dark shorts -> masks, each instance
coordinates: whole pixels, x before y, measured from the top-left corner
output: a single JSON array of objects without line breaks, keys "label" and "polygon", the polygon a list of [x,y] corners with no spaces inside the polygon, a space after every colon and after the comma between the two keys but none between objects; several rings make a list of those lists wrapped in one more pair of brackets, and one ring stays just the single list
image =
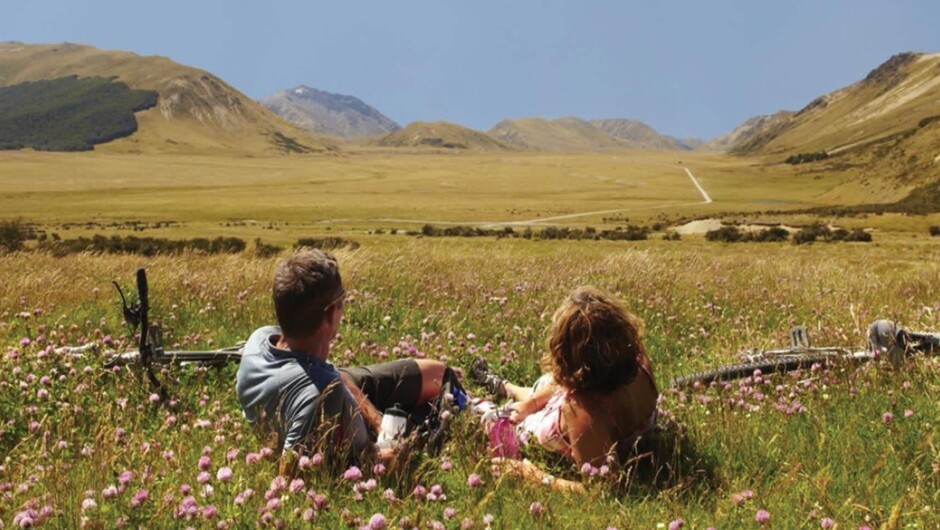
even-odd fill
[{"label": "dark shorts", "polygon": [[381,413],[397,403],[407,410],[417,405],[421,395],[422,385],[421,371],[416,361],[412,359],[401,359],[368,366],[341,368],[337,370],[349,378],[368,398]]}]

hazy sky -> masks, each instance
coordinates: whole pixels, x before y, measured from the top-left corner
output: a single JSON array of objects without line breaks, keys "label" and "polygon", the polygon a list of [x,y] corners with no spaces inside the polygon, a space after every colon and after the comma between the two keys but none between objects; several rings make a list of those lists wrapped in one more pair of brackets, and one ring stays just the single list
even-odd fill
[{"label": "hazy sky", "polygon": [[627,117],[641,119],[662,132],[678,136],[709,137],[726,132],[753,115],[800,108],[818,95],[858,80],[894,53],[910,50],[940,52],[940,1],[808,0],[765,1],[681,0],[582,0],[346,1],[136,0],[9,0],[0,5],[0,39],[39,43],[68,41],[163,56],[211,71],[255,99],[301,83],[332,92],[356,95],[403,125],[414,120],[447,120],[486,130],[503,118],[531,116]]}]

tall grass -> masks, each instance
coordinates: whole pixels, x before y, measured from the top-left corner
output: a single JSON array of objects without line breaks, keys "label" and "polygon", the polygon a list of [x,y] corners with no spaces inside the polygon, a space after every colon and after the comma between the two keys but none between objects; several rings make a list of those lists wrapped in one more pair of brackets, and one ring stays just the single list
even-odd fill
[{"label": "tall grass", "polygon": [[[174,368],[162,374],[177,402],[170,408],[150,402],[152,390],[136,368],[104,371],[100,353],[72,361],[49,353],[49,346],[94,342],[133,346],[120,317],[111,279],[132,288],[133,269],[146,265],[151,280],[152,318],[165,326],[167,346],[203,348],[233,344],[274,319],[269,300],[270,278],[276,258],[189,255],[157,257],[21,254],[0,255],[0,460],[0,519],[8,526],[30,517],[52,527],[186,527],[299,526],[307,515],[316,527],[360,526],[379,512],[393,525],[460,527],[464,519],[482,529],[489,513],[494,528],[653,528],[683,519],[685,528],[758,528],[757,510],[767,510],[772,528],[818,528],[829,517],[841,528],[935,528],[940,522],[940,451],[938,447],[940,365],[932,359],[833,368],[677,392],[665,389],[670,378],[729,361],[742,349],[786,345],[789,326],[807,325],[816,343],[860,347],[869,321],[889,317],[913,329],[940,329],[940,252],[924,245],[915,256],[888,245],[799,246],[776,244],[721,249],[702,242],[639,243],[418,240],[402,237],[401,245],[336,251],[350,296],[344,323],[332,353],[335,364],[359,364],[409,356],[440,358],[459,366],[478,353],[487,356],[498,370],[518,382],[535,380],[551,313],[573,287],[589,283],[613,292],[645,321],[647,344],[663,394],[662,431],[614,485],[608,477],[585,478],[590,494],[568,496],[491,472],[484,439],[472,417],[460,417],[442,458],[416,457],[406,472],[364,473],[360,487],[317,466],[303,474],[296,493],[273,482],[277,466],[245,424],[234,396],[234,369]],[[579,471],[534,447],[525,455],[559,475],[579,479]],[[429,500],[414,490],[440,484],[447,499]],[[479,474],[484,485],[473,488],[466,479]],[[232,470],[230,481],[219,479],[222,466]],[[536,501],[544,507],[538,516],[528,509]]]}]

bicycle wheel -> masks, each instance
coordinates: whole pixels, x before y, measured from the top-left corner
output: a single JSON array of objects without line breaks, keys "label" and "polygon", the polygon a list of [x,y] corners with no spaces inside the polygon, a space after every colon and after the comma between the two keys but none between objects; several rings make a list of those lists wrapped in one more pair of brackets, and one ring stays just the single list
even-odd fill
[{"label": "bicycle wheel", "polygon": [[845,357],[839,353],[832,352],[828,353],[813,353],[789,355],[784,355],[743,363],[732,364],[719,367],[715,369],[676,378],[671,383],[671,387],[678,388],[690,386],[698,382],[702,384],[708,384],[714,381],[725,381],[738,379],[753,375],[756,370],[760,370],[763,374],[776,373],[785,373],[801,369],[808,368],[817,363],[825,365],[836,359]]}]

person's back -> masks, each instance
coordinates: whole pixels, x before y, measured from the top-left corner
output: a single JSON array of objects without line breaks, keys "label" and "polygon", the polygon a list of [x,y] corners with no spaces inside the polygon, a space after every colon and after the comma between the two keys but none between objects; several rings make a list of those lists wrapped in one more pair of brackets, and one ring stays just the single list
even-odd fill
[{"label": "person's back", "polygon": [[[336,439],[350,443],[354,451],[365,451],[371,442],[361,417],[354,410],[354,401],[342,384],[339,373],[331,364],[304,354],[278,348],[277,343],[281,336],[280,327],[266,326],[255,331],[246,343],[237,376],[236,390],[239,401],[247,419],[262,439],[284,451],[304,442],[315,442],[305,439],[333,434]],[[319,432],[321,426],[333,429],[332,433]],[[349,432],[338,431],[336,426],[345,426]]]},{"label": "person's back", "polygon": [[604,449],[604,454],[615,454],[622,455],[631,449],[640,436],[647,433],[655,426],[658,396],[658,392],[646,359],[634,379],[608,393],[572,393],[568,395],[563,408],[560,428],[569,444],[575,436],[588,436],[594,439],[591,444]]}]

